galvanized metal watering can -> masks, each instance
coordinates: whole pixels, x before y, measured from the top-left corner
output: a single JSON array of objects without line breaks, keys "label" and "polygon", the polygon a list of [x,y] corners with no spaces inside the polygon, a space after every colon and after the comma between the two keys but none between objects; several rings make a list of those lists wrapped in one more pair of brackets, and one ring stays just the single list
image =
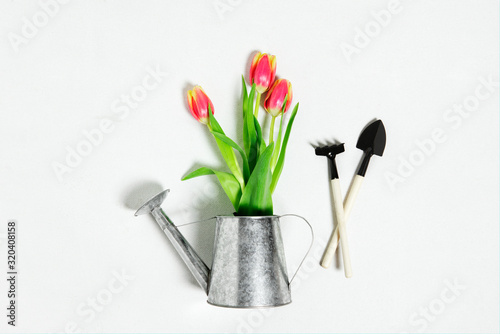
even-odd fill
[{"label": "galvanized metal watering can", "polygon": [[[137,215],[151,213],[186,264],[200,286],[204,289],[208,296],[208,303],[218,306],[241,308],[262,307],[271,307],[285,305],[291,302],[290,284],[297,271],[289,282],[280,228],[279,218],[285,216],[295,216],[304,220],[311,230],[312,238],[313,234],[311,225],[302,217],[295,215],[249,217],[245,216],[217,216],[213,256],[213,262],[210,270],[160,207],[169,190],[165,190],[148,201],[134,214]],[[307,253],[299,266],[301,266],[307,255]]]}]

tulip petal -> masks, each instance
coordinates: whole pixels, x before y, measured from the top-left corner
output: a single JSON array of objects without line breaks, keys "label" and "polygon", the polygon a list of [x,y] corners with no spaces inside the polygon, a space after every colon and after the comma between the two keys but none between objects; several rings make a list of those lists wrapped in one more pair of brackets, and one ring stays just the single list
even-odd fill
[{"label": "tulip petal", "polygon": [[256,84],[257,91],[261,93],[265,92],[269,87],[271,83],[271,67],[268,55],[264,54],[261,59],[256,66],[253,79]]},{"label": "tulip petal", "polygon": [[260,59],[262,54],[259,51],[254,57],[252,61],[251,67],[250,70],[250,77],[249,75],[250,84],[254,83],[253,82],[255,69]]},{"label": "tulip petal", "polygon": [[287,113],[286,112],[289,108],[291,104],[293,97],[292,84],[287,79],[287,93],[288,97],[284,112],[283,110],[283,113]]},{"label": "tulip petal", "polygon": [[187,98],[190,110],[194,109],[193,108],[193,93],[190,89],[187,93]]},{"label": "tulip petal", "polygon": [[270,63],[271,73],[270,84],[271,86],[274,82],[276,70],[276,56],[272,55],[270,57]]}]

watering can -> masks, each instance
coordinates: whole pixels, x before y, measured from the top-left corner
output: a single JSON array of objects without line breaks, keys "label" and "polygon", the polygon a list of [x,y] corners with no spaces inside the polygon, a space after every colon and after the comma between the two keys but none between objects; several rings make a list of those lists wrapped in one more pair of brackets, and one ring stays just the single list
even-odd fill
[{"label": "watering can", "polygon": [[[147,213],[151,213],[185,263],[199,284],[208,295],[208,303],[217,306],[240,308],[265,307],[271,307],[285,305],[291,303],[290,284],[307,256],[312,246],[314,236],[311,225],[302,217],[290,214],[279,216],[217,216],[212,265],[210,270],[161,208],[161,204],[170,190],[165,190],[146,202],[135,214],[136,216]],[[291,280],[288,279],[284,250],[281,235],[279,217],[293,216],[303,219],[311,230],[312,239],[309,249]]]}]

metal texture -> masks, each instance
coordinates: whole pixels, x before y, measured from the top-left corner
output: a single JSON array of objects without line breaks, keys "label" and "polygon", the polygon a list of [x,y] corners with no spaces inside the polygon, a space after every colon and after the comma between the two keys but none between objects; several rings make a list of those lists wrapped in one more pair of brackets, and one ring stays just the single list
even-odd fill
[{"label": "metal texture", "polygon": [[[223,307],[246,308],[272,307],[285,305],[291,303],[291,296],[284,251],[280,228],[279,216],[260,216],[256,217],[240,216],[217,216],[212,269],[210,270],[160,207],[168,192],[168,189],[149,200],[137,211],[135,215],[150,213],[155,219],[200,285],[208,295],[208,303]],[[312,228],[308,222],[302,217],[290,214],[285,216],[295,216],[304,220],[309,225],[314,240]],[[299,267],[299,269],[312,246],[313,241]]]},{"label": "metal texture", "polygon": [[150,199],[145,203],[135,212],[135,216],[143,215],[144,214],[151,213],[155,208],[159,208],[167,196],[170,191],[169,189],[166,189],[153,197]]},{"label": "metal texture", "polygon": [[218,216],[216,222],[216,231],[213,260],[208,289],[208,303],[219,306],[243,308],[254,307],[267,307],[284,305],[291,302],[291,297],[279,221],[279,216],[247,217]]},{"label": "metal texture", "polygon": [[161,228],[193,275],[198,283],[207,294],[208,292],[208,280],[210,271],[207,266],[179,231],[164,212],[160,209],[156,209],[151,212]]},{"label": "metal texture", "polygon": [[152,198],[143,205],[135,214],[135,216],[148,213],[152,214],[159,226],[165,234],[181,257],[198,283],[207,294],[209,271],[207,266],[180,232],[177,228],[160,207],[169,190],[165,190]]}]

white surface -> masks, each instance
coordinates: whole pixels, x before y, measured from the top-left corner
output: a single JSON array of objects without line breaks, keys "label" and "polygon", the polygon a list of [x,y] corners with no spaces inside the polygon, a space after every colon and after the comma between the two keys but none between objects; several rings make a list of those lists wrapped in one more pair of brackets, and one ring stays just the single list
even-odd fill
[{"label": "white surface", "polygon": [[[19,221],[19,272],[18,327],[11,328],[2,314],[1,332],[63,332],[75,327],[84,332],[499,332],[499,86],[483,86],[490,75],[498,83],[499,1],[402,1],[388,23],[348,62],[339,46],[353,43],[359,28],[377,29],[372,13],[394,6],[387,1],[302,1],[250,2],[219,0],[231,9],[219,15],[212,1],[69,1],[16,52],[9,41],[9,33],[21,34],[25,21],[42,11],[38,1],[1,1],[0,8],[0,218],[3,234],[8,218]],[[164,208],[178,224],[232,212],[229,202],[211,177],[182,182],[180,178],[195,165],[223,166],[205,128],[193,120],[186,108],[185,91],[194,84],[201,84],[213,101],[219,121],[229,135],[236,136],[241,77],[255,49],[277,55],[277,75],[292,80],[295,102],[301,101],[283,173],[275,195],[275,213],[298,213],[311,221],[317,238],[311,255],[292,286],[293,304],[273,310],[233,310],[207,306],[204,295],[154,222],[149,217],[133,217],[133,212],[150,194],[167,187],[172,189]],[[374,157],[348,226],[354,277],[346,280],[341,266],[323,270],[318,263],[333,227],[326,159],[315,156],[311,144],[337,139],[346,143],[346,152],[337,158],[343,189],[347,189],[362,153],[354,147],[361,129],[373,118],[383,118],[388,140],[384,158]],[[83,131],[97,129],[102,119],[112,119],[112,131],[104,135],[101,143],[59,182],[51,164],[65,161],[67,150],[86,140]],[[282,223],[290,273],[307,247],[307,227],[287,218]],[[133,92],[148,75],[148,66],[169,73],[128,115],[119,96]],[[209,261],[213,224],[182,228]],[[458,114],[453,106],[478,101],[475,111]],[[91,311],[89,300],[111,296],[110,303]],[[6,305],[6,281],[0,280],[1,309]],[[404,175],[394,186],[385,178],[399,170]],[[120,285],[113,275],[122,271],[133,278]],[[0,259],[5,262],[4,239]],[[400,159],[414,161],[410,167]]]}]

